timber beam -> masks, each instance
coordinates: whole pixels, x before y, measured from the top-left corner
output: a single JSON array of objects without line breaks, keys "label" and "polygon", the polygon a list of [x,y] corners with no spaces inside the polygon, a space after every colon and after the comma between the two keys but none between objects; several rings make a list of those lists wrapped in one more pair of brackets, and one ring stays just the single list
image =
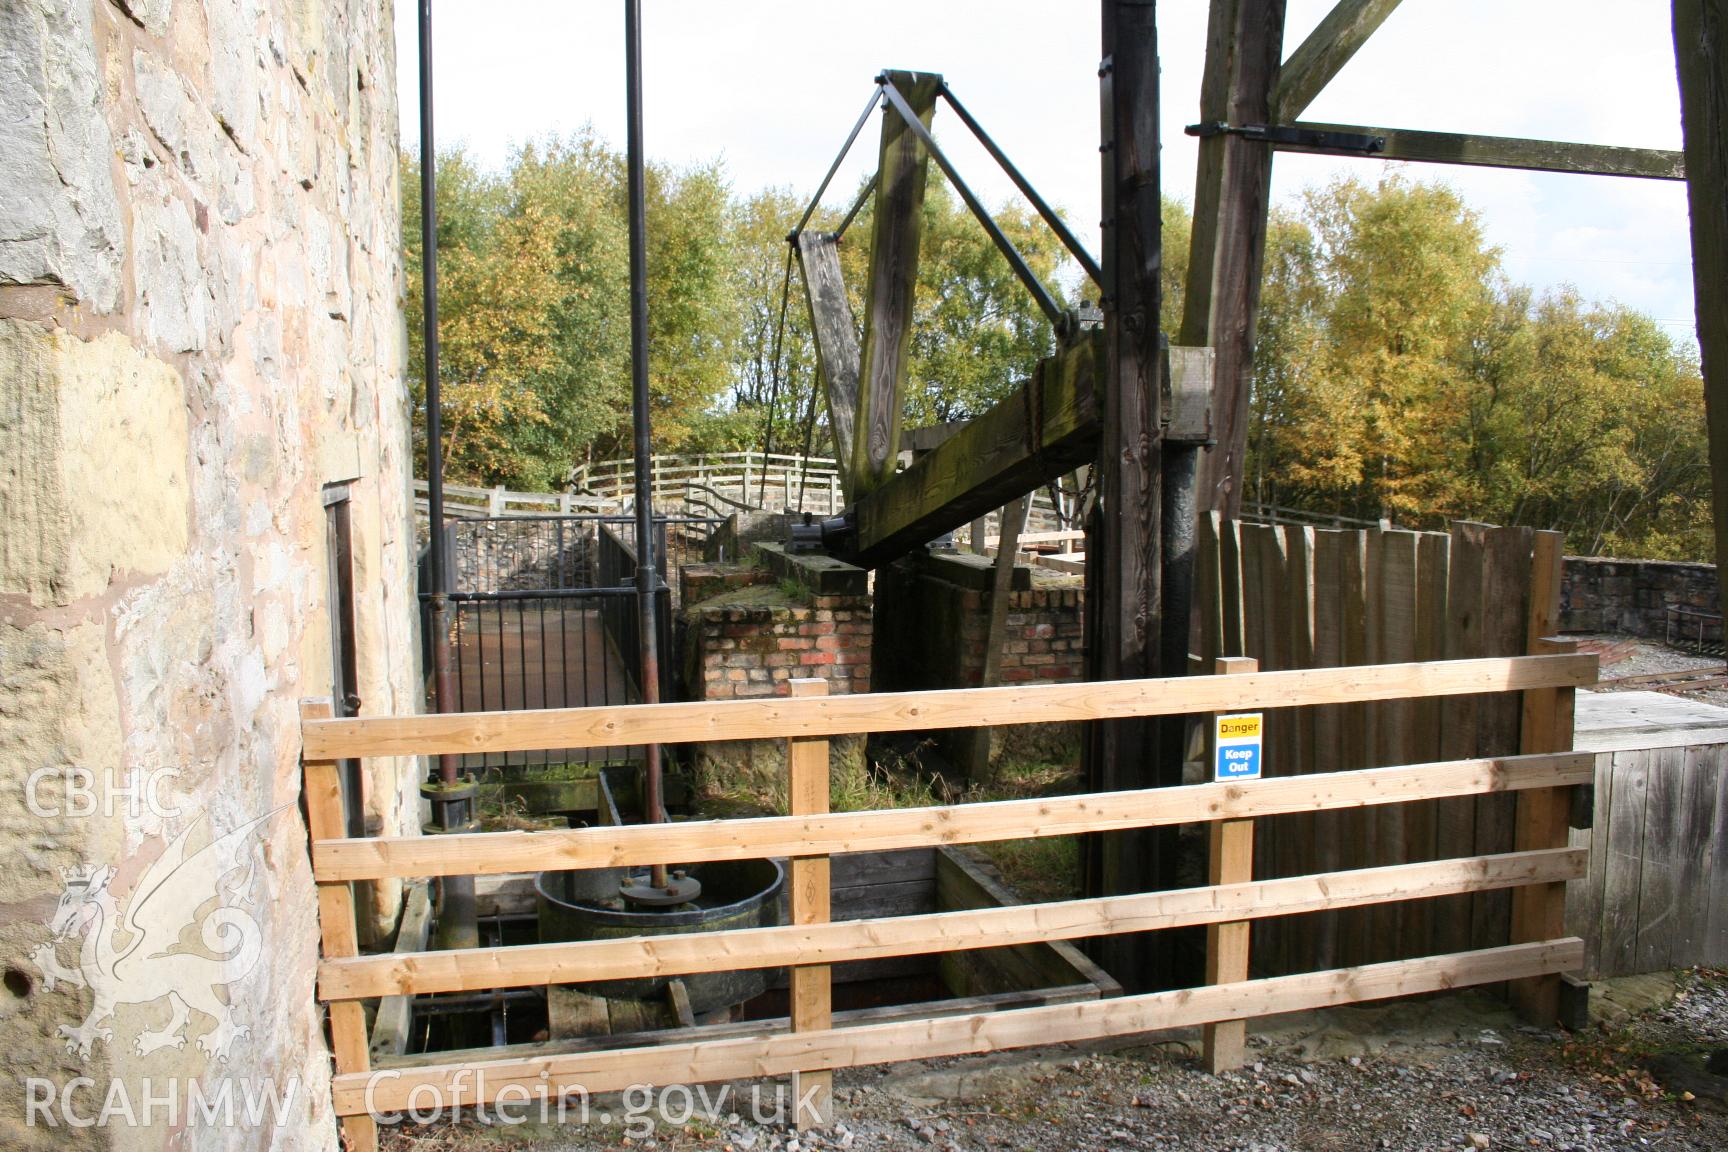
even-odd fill
[{"label": "timber beam", "polygon": [[800,266],[826,400],[836,462],[847,498],[852,494],[851,471],[858,400],[861,356],[855,316],[846,293],[839,256],[837,236],[815,231],[798,232],[795,247]]},{"label": "timber beam", "polygon": [[[1684,155],[1678,151],[1533,139],[1301,122],[1288,126],[1296,130],[1363,135],[1382,138],[1385,146],[1369,155],[1376,159],[1407,161],[1668,180],[1685,180]],[[1363,156],[1361,150],[1344,150],[1278,141],[1273,145],[1279,151],[1317,154]]]},{"label": "timber beam", "polygon": [[877,567],[975,519],[1096,457],[1100,431],[1099,391],[1105,367],[1105,345],[1101,330],[1083,333],[1071,346],[1040,362],[1034,378],[872,492],[863,493],[855,507],[856,529],[849,561],[864,567]]},{"label": "timber beam", "polygon": [[1289,122],[1299,116],[1399,5],[1400,0],[1340,0],[1314,30],[1281,65],[1272,104],[1277,122]]},{"label": "timber beam", "polygon": [[[868,279],[864,293],[865,311],[856,418],[849,473],[855,497],[870,493],[893,477],[898,453],[902,400],[909,361],[929,154],[903,116],[890,109],[883,118]],[[927,129],[941,84],[941,75],[889,71],[883,76],[901,95],[910,112]]]}]

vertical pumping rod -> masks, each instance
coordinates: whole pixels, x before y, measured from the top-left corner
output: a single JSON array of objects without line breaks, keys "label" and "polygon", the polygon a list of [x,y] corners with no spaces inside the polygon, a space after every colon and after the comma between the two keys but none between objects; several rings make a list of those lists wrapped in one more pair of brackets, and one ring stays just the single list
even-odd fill
[{"label": "vertical pumping rod", "polygon": [[[645,197],[641,63],[641,0],[625,0],[626,37],[628,224],[632,386],[633,395],[637,585],[642,703],[659,702],[659,667],[656,620],[656,566],[653,533],[646,270]],[[661,747],[651,742],[645,748],[644,802],[647,823],[663,821]],[[659,863],[652,866],[650,886],[663,890],[668,884],[666,864]]]},{"label": "vertical pumping rod", "polygon": [[[437,283],[437,251],[436,161],[433,110],[432,25],[431,0],[418,0],[423,336],[427,445],[429,524],[428,572],[430,588],[426,621],[432,632],[434,703],[437,712],[454,711],[448,614],[449,572],[446,564],[443,504],[443,467]],[[444,832],[471,831],[473,786],[461,779],[459,756],[440,755],[437,781],[422,788],[432,807],[433,830]],[[438,938],[442,948],[478,947],[473,877],[453,876],[442,879]]]}]

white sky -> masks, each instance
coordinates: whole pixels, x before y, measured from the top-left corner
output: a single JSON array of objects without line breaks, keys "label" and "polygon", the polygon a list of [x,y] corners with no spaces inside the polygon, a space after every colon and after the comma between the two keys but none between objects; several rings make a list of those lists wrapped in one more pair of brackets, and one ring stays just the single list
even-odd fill
[{"label": "white sky", "polygon": [[[876,0],[869,3],[799,3],[794,0],[644,0],[645,139],[652,157],[679,163],[721,157],[737,192],[778,184],[811,194],[884,67],[938,71],[1040,192],[1070,213],[1077,232],[1097,252],[1099,4],[1086,0]],[[1304,115],[1317,120],[1678,149],[1681,132],[1666,0],[1406,0]],[[615,0],[435,0],[436,123],[440,148],[460,142],[485,164],[501,165],[514,145],[549,132],[572,132],[588,122],[620,147],[624,136],[623,3]],[[1412,177],[1450,181],[1479,212],[1512,277],[1535,285],[1574,283],[1588,298],[1619,301],[1655,316],[1677,335],[1690,337],[1694,326],[1685,193],[1682,183],[1408,164]],[[1168,0],[1159,5],[1165,191],[1191,198],[1196,148],[1181,129],[1196,119],[1208,2]],[[1387,162],[1279,154],[1274,167],[1273,200],[1285,203],[1344,170],[1372,179]],[[938,108],[935,133],[970,183],[992,204],[1014,191],[956,120]],[[416,3],[397,0],[397,41],[403,142],[418,146]],[[827,203],[841,209],[874,163],[874,129],[867,128],[828,194]],[[1287,55],[1330,8],[1333,0],[1288,0]]]}]

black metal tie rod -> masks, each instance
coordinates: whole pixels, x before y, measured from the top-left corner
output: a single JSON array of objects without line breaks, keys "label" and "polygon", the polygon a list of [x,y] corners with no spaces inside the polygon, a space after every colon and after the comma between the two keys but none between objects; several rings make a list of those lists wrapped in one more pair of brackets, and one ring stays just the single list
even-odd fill
[{"label": "black metal tie rod", "polygon": [[881,99],[881,90],[873,92],[796,226],[788,236],[788,242],[795,242],[797,237],[804,229],[819,205],[828,187],[862,129]]},{"label": "black metal tie rod", "polygon": [[1055,328],[1059,337],[1067,337],[1071,328],[1070,319],[1054,297],[1039,279],[938,146],[930,132],[891,81],[884,75],[880,80],[883,92],[890,104],[939,165],[963,200],[1007,260],[1011,268]]},{"label": "black metal tie rod", "polygon": [[1033,207],[1095,284],[1103,285],[1103,272],[1097,260],[1088,252],[1062,219],[1042,197],[957,98],[944,81],[939,88],[940,94]]}]

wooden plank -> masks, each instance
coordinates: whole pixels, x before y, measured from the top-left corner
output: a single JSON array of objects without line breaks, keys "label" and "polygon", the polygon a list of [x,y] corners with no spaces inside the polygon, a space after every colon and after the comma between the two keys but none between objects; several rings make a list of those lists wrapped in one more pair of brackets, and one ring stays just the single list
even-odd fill
[{"label": "wooden plank", "polygon": [[1639,907],[1644,851],[1645,816],[1650,772],[1660,751],[1633,751],[1615,755],[1602,902],[1602,921],[1599,970],[1601,976],[1637,974]]},{"label": "wooden plank", "polygon": [[[1020,948],[1094,936],[1192,927],[1470,891],[1558,881],[1584,875],[1587,855],[1580,849],[1558,849],[1256,881],[1235,881],[1195,888],[1027,905],[987,903],[988,891],[969,879],[964,864],[944,864],[941,874],[948,897],[964,906],[920,915],[679,935],[380,955],[327,960],[318,969],[318,996],[326,1000],[473,991],[564,982],[681,975],[736,969],[847,963],[892,957],[926,955],[964,947]],[[1030,963],[1047,978],[1074,978],[1035,956]]]},{"label": "wooden plank", "polygon": [[571,829],[317,840],[312,853],[316,878],[329,882],[396,876],[475,875],[544,870],[637,866],[667,859],[697,861],[828,855],[843,852],[1052,836],[1395,803],[1422,797],[1469,795],[1588,783],[1593,763],[1589,752],[1550,756],[1498,758],[1315,775],[992,802],[795,817],[765,817]]},{"label": "wooden plank", "polygon": [[[616,1048],[751,1037],[789,1029],[789,1017],[771,1017],[762,1019],[703,1024],[693,1028],[671,1027],[619,1036],[600,1034],[464,1049],[449,1049],[390,1058],[379,1065],[379,1070],[415,1069],[610,1050]],[[1085,984],[1033,991],[888,1005],[835,1012],[836,1030],[864,1024],[938,1018],[1098,999],[1097,989]]]},{"label": "wooden plank", "polygon": [[[1446,594],[1449,536],[1427,531],[1418,536],[1417,557],[1414,659],[1419,661],[1442,660],[1446,622]],[[1416,763],[1437,759],[1442,755],[1440,743],[1440,700],[1425,698],[1413,702],[1407,752]],[[1437,858],[1437,809],[1432,802],[1418,802],[1404,807],[1405,858],[1413,861]],[[1434,903],[1421,902],[1405,905],[1405,938],[1412,954],[1432,952]]]},{"label": "wooden plank", "polygon": [[[785,743],[788,772],[788,816],[827,815],[830,803],[830,746],[825,738],[792,738]],[[789,864],[788,892],[791,926],[804,928],[829,923],[831,914],[831,874],[829,858],[825,855],[794,858]],[[816,1032],[832,1028],[832,969],[825,964],[794,965],[790,971],[790,1018],[792,1032]],[[799,1130],[827,1126],[833,1120],[832,1073],[827,1071],[793,1071],[794,1124]],[[828,681],[818,678],[795,678],[787,681],[791,698],[819,697],[828,694]]]},{"label": "wooden plank", "polygon": [[1397,7],[1401,0],[1339,0],[1309,35],[1285,60],[1280,68],[1276,92],[1272,102],[1275,123],[1295,120],[1312,102]]},{"label": "wooden plank", "polygon": [[[1022,495],[1002,508],[999,516],[1000,534],[993,568],[984,653],[979,686],[988,687],[996,684],[1000,675],[1002,652],[1006,639],[1006,624],[1013,587],[1019,535],[1026,522],[1029,501]],[[967,775],[973,781],[989,780],[992,729],[986,725],[969,730],[970,745]]]},{"label": "wooden plank", "polygon": [[1196,546],[1196,579],[1193,610],[1198,619],[1200,668],[1211,667],[1223,654],[1223,598],[1222,515],[1213,511],[1198,517],[1198,536]]},{"label": "wooden plank", "polygon": [[[382,998],[375,1015],[368,1054],[374,1063],[383,1058],[400,1055],[406,1051],[412,1019],[411,996],[404,994],[380,994]],[[425,952],[431,922],[431,899],[429,882],[421,880],[406,884],[403,910],[393,951],[397,955]]]},{"label": "wooden plank", "polygon": [[1728,747],[1719,745],[1701,751],[1707,755],[1709,774],[1718,782],[1711,837],[1714,847],[1703,950],[1704,962],[1714,967],[1728,967]]},{"label": "wooden plank", "polygon": [[1680,891],[1677,881],[1679,851],[1675,839],[1675,819],[1681,800],[1680,774],[1684,766],[1684,749],[1666,748],[1654,751],[1647,778],[1642,851],[1637,889],[1637,941],[1633,959],[1638,973],[1665,971],[1675,966],[1671,960],[1674,932],[1682,904],[1694,895]]},{"label": "wooden plank", "polygon": [[[1232,517],[1240,515],[1253,369],[1255,336],[1267,226],[1273,150],[1234,133],[1200,139],[1188,275],[1179,345],[1215,348],[1214,447],[1202,460],[1198,500],[1202,509],[1217,509]],[[1213,0],[1201,94],[1201,120],[1239,124],[1270,124],[1283,46],[1285,0]]]},{"label": "wooden plank", "polygon": [[796,249],[811,320],[811,330],[823,382],[836,460],[846,465],[840,469],[843,488],[849,501],[852,492],[849,468],[853,460],[856,417],[858,404],[861,356],[857,324],[844,284],[836,236],[808,229],[798,234]]},{"label": "wooden plank", "polygon": [[[1353,531],[1342,534],[1344,545],[1340,552],[1340,610],[1344,628],[1341,638],[1341,663],[1348,668],[1370,664],[1367,629],[1368,613],[1368,533]],[[1359,697],[1345,705],[1341,747],[1344,769],[1362,769],[1372,766],[1371,717],[1367,704]],[[1338,814],[1343,846],[1341,862],[1344,868],[1359,868],[1369,866],[1367,829],[1373,814],[1347,811]],[[1339,951],[1336,963],[1347,965],[1365,961],[1369,946],[1369,915],[1364,911],[1340,915]],[[1468,845],[1458,856],[1471,855]]]},{"label": "wooden plank", "polygon": [[[1418,536],[1413,532],[1397,530],[1373,533],[1378,564],[1373,581],[1370,658],[1376,663],[1409,662],[1416,659]],[[1379,703],[1374,727],[1375,763],[1385,765],[1416,762],[1414,701],[1397,700]],[[1388,960],[1427,951],[1426,936],[1416,945],[1405,936],[1404,905],[1384,905],[1375,907],[1370,918],[1371,960]],[[1374,864],[1393,864],[1408,859],[1405,837],[1406,812],[1400,808],[1376,809],[1373,832]]]},{"label": "wooden plank", "polygon": [[[1209,886],[1243,885],[1252,881],[1254,873],[1254,823],[1247,820],[1214,821],[1209,828],[1208,882]],[[1209,986],[1245,981],[1249,976],[1250,923],[1246,920],[1216,922],[1208,925],[1206,941],[1205,981]],[[1203,1031],[1203,1060],[1208,1071],[1215,1074],[1240,1067],[1244,1062],[1246,1020],[1207,1024]],[[1252,657],[1222,658],[1213,668],[1217,676],[1257,671],[1258,663]],[[1215,768],[1215,725],[1208,724],[1207,769]]]},{"label": "wooden plank", "polygon": [[[1341,618],[1343,553],[1347,540],[1354,540],[1357,534],[1320,530],[1314,534],[1313,582],[1313,607],[1314,621],[1312,663],[1313,667],[1335,667],[1342,663],[1344,622]],[[1345,761],[1341,747],[1346,708],[1342,705],[1326,705],[1312,708],[1315,751],[1312,772],[1329,773],[1355,766]],[[1315,813],[1313,859],[1316,872],[1330,872],[1342,867],[1342,821],[1340,812]],[[1311,918],[1310,934],[1313,940],[1315,968],[1338,967],[1339,914],[1328,912]]]},{"label": "wooden plank", "polygon": [[782,698],[540,710],[307,720],[301,729],[308,756],[351,757],[452,754],[633,745],[653,740],[664,744],[970,727],[1011,715],[1021,724],[1225,711],[1268,705],[1284,707],[1408,697],[1521,691],[1533,687],[1584,686],[1594,683],[1596,660],[1589,656],[1492,658],[1424,664],[1269,672],[1239,677],[1187,677],[919,692],[878,693],[797,700]]},{"label": "wooden plank", "polygon": [[928,848],[915,848],[888,852],[835,855],[831,860],[831,881],[836,898],[847,889],[873,887],[881,885],[930,881],[934,879],[936,867],[936,850]]},{"label": "wooden plank", "polygon": [[[1570,751],[1573,738],[1573,689],[1542,689],[1524,693],[1520,750],[1531,754]],[[1515,800],[1515,846],[1520,850],[1564,847],[1568,844],[1572,789],[1544,789],[1522,793]],[[1511,894],[1510,942],[1549,938],[1546,934],[1564,932],[1566,891],[1563,881],[1525,888]],[[1510,989],[1512,1004],[1528,1022],[1545,1028],[1560,1023],[1561,982],[1556,976],[1515,983]],[[1534,558],[1531,617],[1533,627],[1557,616],[1559,582],[1558,541],[1538,541]],[[1572,639],[1534,639],[1532,652],[1575,652],[1579,643]]]},{"label": "wooden plank", "polygon": [[1582,956],[1582,942],[1573,938],[1459,954],[1225,985],[1004,1012],[861,1026],[815,1033],[795,1033],[598,1052],[422,1068],[375,1081],[367,1074],[337,1076],[332,1083],[335,1112],[346,1117],[371,1109],[398,1112],[431,1089],[446,1107],[488,1102],[507,1092],[524,1101],[576,1091],[609,1092],[648,1082],[694,1083],[785,1074],[800,1068],[837,1068],[1087,1040],[1425,993],[1574,968]]},{"label": "wooden plank", "polygon": [[[1285,526],[1286,544],[1286,584],[1288,591],[1289,667],[1298,668],[1314,667],[1314,562],[1315,530],[1306,526]],[[1294,775],[1307,775],[1318,771],[1315,732],[1315,708],[1276,710],[1271,714],[1283,722],[1290,748],[1285,770]],[[1281,817],[1281,833],[1292,841],[1290,874],[1326,871],[1317,861],[1316,818],[1311,812]],[[1312,917],[1281,922],[1287,941],[1287,971],[1311,971],[1328,966],[1319,961]]]},{"label": "wooden plank", "polygon": [[[1442,650],[1447,660],[1483,656],[1483,555],[1489,526],[1469,521],[1452,524],[1448,549],[1447,618]],[[1457,695],[1441,701],[1441,756],[1448,757],[1475,755],[1481,698]],[[1475,805],[1473,799],[1441,800],[1436,805],[1436,852],[1441,856],[1472,855],[1475,851]],[[1471,902],[1470,898],[1438,900],[1433,911],[1433,948],[1438,952],[1456,951],[1471,946]]]},{"label": "wooden plank", "polygon": [[1719,785],[1717,773],[1721,749],[1689,748],[1682,750],[1683,765],[1679,809],[1673,822],[1677,866],[1674,885],[1681,896],[1678,920],[1670,957],[1672,967],[1689,967],[1711,963],[1707,946],[1710,911],[1709,893],[1714,869],[1728,866],[1728,845],[1712,842]]},{"label": "wooden plank", "polygon": [[1569,829],[1569,845],[1589,849],[1589,869],[1584,877],[1568,882],[1566,896],[1566,933],[1584,938],[1586,945],[1585,978],[1593,978],[1600,974],[1601,902],[1604,861],[1607,855],[1606,830],[1611,793],[1612,755],[1598,755],[1593,792],[1593,820],[1591,826]]},{"label": "wooden plank", "polygon": [[[1481,135],[1306,122],[1295,122],[1293,128],[1383,137],[1385,147],[1371,154],[1375,159],[1668,180],[1685,180],[1685,163],[1682,153],[1666,150]],[[1330,155],[1363,156],[1361,151],[1287,143],[1274,144],[1277,151]]]},{"label": "wooden plank", "polygon": [[888,475],[860,493],[856,509],[856,533],[847,560],[863,567],[877,567],[1053,480],[1096,455],[1100,425],[1099,389],[1102,378],[1104,343],[1101,332],[1089,332],[1053,356],[1040,360],[1035,376],[901,473]]},{"label": "wooden plank", "polygon": [[[886,483],[894,474],[898,454],[903,392],[909,361],[929,156],[917,137],[897,114],[883,115],[869,265],[857,405],[857,419],[850,470],[855,495],[864,496]],[[927,128],[941,84],[941,75],[892,71],[886,75]]]},{"label": "wooden plank", "polygon": [[[309,837],[315,840],[342,837],[346,829],[340,765],[336,759],[303,759],[304,798]],[[321,952],[325,960],[358,955],[359,946],[352,888],[347,882],[318,882],[317,887]],[[327,1005],[333,1058],[337,1074],[354,1074],[364,1078],[370,1070],[369,1044],[363,1004],[349,999]],[[342,1137],[350,1152],[375,1152],[378,1145],[377,1126],[370,1115],[345,1116],[341,1122]],[[329,698],[300,700],[301,725],[334,716],[334,705]]]},{"label": "wooden plank", "polygon": [[1220,527],[1220,585],[1222,600],[1220,623],[1222,631],[1222,646],[1219,656],[1247,656],[1243,616],[1243,572],[1241,546],[1241,523],[1234,519],[1224,519]]},{"label": "wooden plank", "polygon": [[[1483,639],[1485,655],[1511,655],[1527,651],[1528,608],[1534,537],[1530,528],[1500,527],[1487,532],[1483,555]],[[1517,752],[1518,748],[1522,698],[1502,695],[1479,702],[1477,756]],[[1482,854],[1509,850],[1515,842],[1515,803],[1510,796],[1477,796],[1475,853]],[[1472,900],[1472,945],[1489,948],[1507,941],[1510,928],[1510,897],[1503,892],[1477,894]]]}]

